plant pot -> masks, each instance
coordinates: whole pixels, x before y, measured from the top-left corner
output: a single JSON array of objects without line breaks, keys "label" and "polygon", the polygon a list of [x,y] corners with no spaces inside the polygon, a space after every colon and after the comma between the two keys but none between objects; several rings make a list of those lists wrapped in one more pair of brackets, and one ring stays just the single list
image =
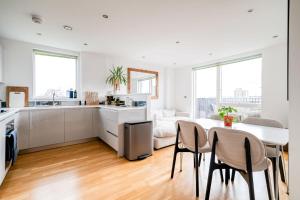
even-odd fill
[{"label": "plant pot", "polygon": [[224,116],[224,126],[229,127],[231,127],[233,122],[234,118],[233,116]]}]

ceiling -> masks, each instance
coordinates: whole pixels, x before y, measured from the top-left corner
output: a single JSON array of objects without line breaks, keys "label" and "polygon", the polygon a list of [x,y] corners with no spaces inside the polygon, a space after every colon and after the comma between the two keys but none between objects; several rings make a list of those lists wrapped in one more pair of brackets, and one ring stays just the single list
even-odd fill
[{"label": "ceiling", "polygon": [[[68,0],[0,0],[0,36],[13,39],[77,51],[94,52],[120,56],[135,60],[142,60],[153,63],[159,66],[189,66],[205,62],[222,57],[226,57],[262,48],[286,41],[286,23],[287,19],[286,0],[163,0],[86,0],[82,1]],[[42,24],[34,24],[31,19],[31,14],[36,14],[42,17]],[[63,25],[69,25],[73,27],[72,31],[63,30]],[[108,15],[108,19],[102,18],[103,13]],[[254,9],[250,14],[248,9]],[[279,34],[277,38],[272,37]],[[84,43],[88,43],[87,47]]]}]

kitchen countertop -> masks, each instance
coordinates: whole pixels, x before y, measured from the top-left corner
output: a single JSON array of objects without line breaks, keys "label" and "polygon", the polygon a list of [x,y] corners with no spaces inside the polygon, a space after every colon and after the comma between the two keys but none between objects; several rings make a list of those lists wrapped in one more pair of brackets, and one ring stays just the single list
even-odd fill
[{"label": "kitchen countertop", "polygon": [[125,107],[110,105],[76,105],[74,106],[45,106],[27,107],[19,108],[19,110],[36,110],[53,109],[61,109],[78,108],[102,108],[115,110],[119,111],[120,110],[131,110],[140,109],[144,109],[147,107]]},{"label": "kitchen countertop", "polygon": [[117,111],[136,110],[142,109],[146,109],[146,107],[145,106],[141,107],[125,107],[110,105],[79,105],[75,106],[40,106],[32,107],[14,108],[4,108],[2,109],[7,111],[6,112],[0,113],[0,121],[1,121],[11,116],[16,113],[21,111],[32,110],[41,110],[58,109],[62,109],[83,108],[100,108],[109,109]]}]

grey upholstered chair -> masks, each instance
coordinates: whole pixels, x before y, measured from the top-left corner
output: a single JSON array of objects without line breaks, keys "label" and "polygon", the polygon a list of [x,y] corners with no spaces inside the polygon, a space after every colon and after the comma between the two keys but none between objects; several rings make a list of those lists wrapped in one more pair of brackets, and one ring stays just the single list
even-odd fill
[{"label": "grey upholstered chair", "polygon": [[[253,172],[264,171],[267,185],[269,199],[272,199],[272,194],[270,189],[269,166],[271,163],[269,159],[266,156],[264,145],[260,140],[250,133],[234,129],[224,128],[213,128],[209,130],[208,137],[209,142],[212,148],[211,158],[205,199],[208,200],[210,195],[210,191],[213,173],[214,169],[225,169],[226,171],[225,177],[229,175],[229,170],[232,169],[240,173],[247,183],[248,183],[250,199],[253,200],[255,199],[254,187],[253,178]],[[215,156],[217,156],[221,163],[215,163]]]},{"label": "grey upholstered chair", "polygon": [[[283,157],[283,146],[280,147],[280,151],[278,155],[276,155],[276,148],[271,144],[267,144],[266,147],[267,157],[271,159],[273,168],[273,175],[275,179],[276,173],[276,157],[279,157],[279,166],[281,181],[287,183],[286,169],[285,164]],[[284,128],[282,124],[279,122],[275,120],[269,119],[260,118],[252,117],[248,117],[243,121],[241,122],[248,124],[258,125],[263,126],[278,128]]]}]

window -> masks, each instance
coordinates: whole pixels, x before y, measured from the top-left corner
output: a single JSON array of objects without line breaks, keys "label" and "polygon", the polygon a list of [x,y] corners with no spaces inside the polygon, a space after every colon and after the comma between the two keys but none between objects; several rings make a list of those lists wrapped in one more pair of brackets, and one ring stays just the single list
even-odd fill
[{"label": "window", "polygon": [[220,103],[238,104],[257,103],[261,103],[261,66],[262,58],[257,58],[249,60],[246,61],[238,62],[221,66],[221,98]]},{"label": "window", "polygon": [[199,117],[204,116],[212,114],[214,110],[212,106],[216,104],[217,102],[217,69],[216,67],[212,67],[210,68],[206,68],[201,70],[197,70],[196,69],[194,78],[195,78],[196,89],[195,92],[195,107],[196,105],[195,112],[195,117],[197,118],[201,118]]},{"label": "window", "polygon": [[261,81],[262,59],[260,55],[244,58],[236,60],[219,63],[199,68],[194,69],[194,114],[195,118],[208,117],[217,112],[217,107],[224,105],[230,105],[238,108],[239,112],[250,113],[260,112],[261,104]]},{"label": "window", "polygon": [[67,90],[73,89],[74,90],[76,89],[77,77],[77,56],[72,56],[54,53],[36,50],[34,50],[34,64],[35,62],[34,71],[34,98],[50,98],[55,91],[56,97],[61,98],[65,98],[67,95]]}]

